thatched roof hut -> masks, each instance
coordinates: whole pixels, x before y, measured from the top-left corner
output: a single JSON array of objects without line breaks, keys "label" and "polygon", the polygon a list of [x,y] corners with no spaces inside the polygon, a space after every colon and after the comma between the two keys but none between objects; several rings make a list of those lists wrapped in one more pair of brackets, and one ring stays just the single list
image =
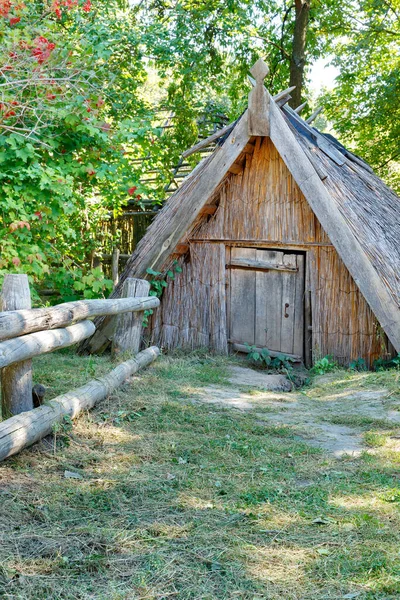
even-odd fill
[{"label": "thatched roof hut", "polygon": [[166,348],[207,346],[221,353],[244,348],[245,343],[300,357],[310,364],[318,357],[331,353],[343,365],[356,358],[364,358],[369,365],[377,357],[388,356],[400,347],[400,198],[378,178],[364,161],[350,152],[331,136],[321,133],[287,106],[288,90],[272,99],[263,84],[267,66],[259,60],[252,71],[257,80],[249,98],[249,108],[234,125],[214,152],[196,167],[155,218],[128,263],[120,284],[126,276],[145,277],[148,268],[164,272],[177,260],[183,270],[166,288],[161,306],[151,323],[151,337]]}]

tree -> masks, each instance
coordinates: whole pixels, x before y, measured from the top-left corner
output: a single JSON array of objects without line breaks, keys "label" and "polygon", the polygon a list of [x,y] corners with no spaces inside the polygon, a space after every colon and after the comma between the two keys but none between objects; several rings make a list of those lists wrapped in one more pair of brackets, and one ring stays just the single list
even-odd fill
[{"label": "tree", "polygon": [[400,109],[398,101],[400,90],[400,4],[398,0],[362,0],[356,7],[343,11],[342,35],[332,38],[329,50],[333,57],[332,63],[339,67],[340,71],[334,91],[324,95],[321,100],[324,104],[326,114],[343,142],[348,144],[374,167],[379,175],[387,180],[395,189],[400,190],[400,153],[399,149],[400,129]]},{"label": "tree", "polygon": [[96,236],[98,223],[112,211],[117,212],[126,200],[133,197],[140,203],[141,191],[138,169],[134,169],[131,158],[138,146],[142,152],[149,152],[152,136],[158,136],[151,122],[152,110],[140,96],[140,87],[146,75],[139,46],[141,34],[136,27],[127,3],[115,0],[104,3],[101,11],[93,9],[90,0],[52,0],[46,3],[38,0],[25,4],[12,0],[0,0],[0,33],[2,40],[0,56],[0,183],[0,272],[21,271],[28,274],[33,283],[48,279],[67,296],[98,294],[111,286],[99,270],[90,270],[94,253],[101,240]]}]

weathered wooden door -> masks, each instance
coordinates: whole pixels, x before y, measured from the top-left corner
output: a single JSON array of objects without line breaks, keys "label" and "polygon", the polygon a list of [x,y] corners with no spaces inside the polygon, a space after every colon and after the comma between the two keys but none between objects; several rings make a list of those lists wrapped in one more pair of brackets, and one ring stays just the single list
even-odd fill
[{"label": "weathered wooden door", "polygon": [[230,273],[229,316],[231,343],[242,344],[246,343],[278,352],[303,356],[304,327],[304,255],[252,248],[231,248],[229,269]]}]

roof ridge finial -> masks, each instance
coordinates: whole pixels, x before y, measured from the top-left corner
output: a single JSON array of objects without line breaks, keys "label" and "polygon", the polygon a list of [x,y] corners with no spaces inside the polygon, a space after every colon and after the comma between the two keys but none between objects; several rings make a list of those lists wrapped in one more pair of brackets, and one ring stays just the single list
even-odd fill
[{"label": "roof ridge finial", "polygon": [[249,95],[248,120],[248,132],[250,136],[269,136],[270,131],[269,120],[269,109],[270,97],[268,92],[264,86],[264,80],[270,71],[264,60],[260,57],[250,70],[256,81],[256,83]]}]

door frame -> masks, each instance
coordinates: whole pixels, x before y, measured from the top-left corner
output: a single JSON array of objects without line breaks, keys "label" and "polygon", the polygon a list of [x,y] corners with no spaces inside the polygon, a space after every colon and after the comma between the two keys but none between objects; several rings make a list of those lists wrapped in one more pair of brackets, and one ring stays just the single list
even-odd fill
[{"label": "door frame", "polygon": [[229,353],[234,352],[233,344],[230,340],[231,322],[232,317],[231,312],[231,273],[233,269],[229,268],[231,263],[231,248],[256,248],[260,250],[267,250],[284,252],[288,254],[299,254],[304,256],[304,281],[303,320],[303,352],[302,356],[304,364],[308,368],[312,366],[312,297],[310,280],[311,278],[309,249],[305,246],[282,245],[282,243],[276,244],[265,242],[254,244],[254,241],[247,242],[244,240],[239,243],[236,241],[231,245],[227,241],[225,245],[226,299],[227,341]]}]

